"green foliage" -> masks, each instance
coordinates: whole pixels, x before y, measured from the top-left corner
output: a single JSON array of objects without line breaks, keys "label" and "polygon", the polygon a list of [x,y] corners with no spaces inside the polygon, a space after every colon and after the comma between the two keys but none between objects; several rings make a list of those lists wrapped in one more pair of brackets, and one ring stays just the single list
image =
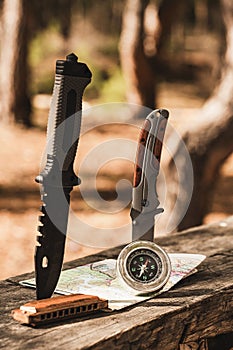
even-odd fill
[{"label": "green foliage", "polygon": [[[121,71],[119,67],[119,61],[118,44],[119,38],[111,35],[107,36],[101,35],[99,40],[99,33],[94,31],[92,41],[80,40],[79,41],[79,45],[75,51],[78,55],[80,61],[85,61],[89,67],[93,75],[91,84],[88,85],[85,91],[85,98],[88,100],[98,100],[98,103],[104,102],[119,101],[125,100],[124,83]],[[92,42],[95,37],[97,38]]]},{"label": "green foliage", "polygon": [[70,51],[74,52],[79,56],[79,61],[87,63],[93,75],[92,82],[88,86],[85,92],[85,99],[90,100],[96,100],[106,102],[120,100],[124,100],[124,84],[122,75],[118,65],[118,42],[119,38],[115,36],[101,36],[102,40],[98,40],[98,34],[94,31],[91,41],[82,37],[77,40],[79,46],[70,49],[62,36],[57,22],[52,22],[48,28],[37,33],[31,41],[29,51],[29,63],[31,68],[32,74],[30,82],[30,89],[32,94],[44,93],[51,94],[54,78],[54,68],[56,59],[64,57]]},{"label": "green foliage", "polygon": [[117,58],[118,60],[118,51],[119,37],[110,37],[107,43],[106,40],[99,48],[99,52],[104,56],[114,61],[116,61]]},{"label": "green foliage", "polygon": [[60,51],[61,51],[61,47],[63,42],[63,39],[59,33],[58,26],[57,24],[53,23],[47,29],[40,32],[31,40],[30,45],[30,49],[29,62],[32,67],[36,67],[41,64],[42,61],[48,57],[48,56],[53,55]]},{"label": "green foliage", "polygon": [[45,30],[38,33],[30,43],[29,52],[29,63],[32,72],[32,76],[30,82],[30,89],[32,94],[43,93],[50,94],[52,90],[54,77],[55,60],[63,56],[62,49],[64,44],[64,40],[59,32],[58,25],[52,24]]},{"label": "green foliage", "polygon": [[101,90],[100,101],[105,102],[120,102],[125,101],[125,84],[124,79],[122,73],[122,71],[117,66],[111,74],[110,78],[104,82]]},{"label": "green foliage", "polygon": [[[32,18],[31,35],[29,46],[29,65],[31,69],[30,86],[30,94],[36,94],[40,93],[51,94],[54,78],[54,68],[56,59],[65,57],[65,55],[71,51],[75,52],[78,56],[80,61],[87,63],[93,74],[92,82],[87,88],[85,92],[85,98],[89,100],[107,101],[124,99],[123,79],[119,68],[118,47],[119,36],[121,25],[121,18],[124,0],[117,1],[113,0],[102,3],[97,3],[93,0],[53,0],[49,2],[32,0],[28,5],[31,18]],[[69,49],[70,42],[64,39],[69,32],[68,27],[71,28],[71,23],[74,30],[72,34],[71,41],[72,47]],[[77,35],[77,50],[73,45],[76,41]],[[90,36],[88,28],[93,28]],[[80,35],[83,31],[86,35]],[[85,26],[87,30],[85,33]]]},{"label": "green foliage", "polygon": [[85,97],[90,100],[94,100],[99,99],[102,90],[105,72],[100,68],[97,66],[92,65],[94,64],[88,64],[89,67],[92,73],[92,80],[91,82],[86,89],[85,93]]},{"label": "green foliage", "polygon": [[119,67],[114,68],[111,72],[106,71],[95,66],[89,66],[93,74],[92,82],[87,88],[85,92],[85,98],[89,100],[98,100],[98,103],[116,102],[121,101],[125,101],[125,87],[123,76],[121,71]]}]

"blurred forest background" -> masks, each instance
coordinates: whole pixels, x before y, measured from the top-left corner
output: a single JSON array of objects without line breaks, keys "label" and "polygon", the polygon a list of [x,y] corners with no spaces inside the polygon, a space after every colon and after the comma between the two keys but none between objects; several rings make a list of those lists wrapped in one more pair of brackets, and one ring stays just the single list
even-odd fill
[{"label": "blurred forest background", "polygon": [[[85,106],[93,106],[104,103],[119,102],[128,102],[152,108],[162,107],[171,110],[170,122],[181,134],[190,153],[194,171],[194,192],[188,211],[177,230],[222,219],[232,214],[233,200],[233,54],[233,5],[231,0],[108,0],[103,1],[85,0],[0,0],[0,48],[0,137],[1,141],[0,156],[0,243],[1,247],[0,278],[32,270],[38,211],[40,204],[39,188],[34,179],[39,170],[41,156],[45,145],[47,117],[54,78],[55,59],[62,59],[72,51],[91,68],[93,75],[92,81],[85,91]],[[106,215],[95,211],[86,204],[77,189],[73,195],[72,205],[82,218],[90,220],[93,225],[105,227],[129,223],[129,207],[115,215]],[[132,181],[133,165],[120,162],[104,167],[98,174],[98,190],[104,199],[110,201],[115,198],[115,183],[123,177]],[[81,140],[78,154],[80,160],[95,143],[117,137],[137,140],[139,131],[132,127],[120,128],[117,124],[112,126],[95,128]],[[177,179],[174,162],[167,158],[164,167],[170,190],[168,210],[172,211],[177,194]],[[96,250],[67,240],[65,260],[82,256]],[[174,153],[185,177],[185,165],[178,158],[180,145],[174,145]],[[132,116],[139,127],[143,121]]]}]

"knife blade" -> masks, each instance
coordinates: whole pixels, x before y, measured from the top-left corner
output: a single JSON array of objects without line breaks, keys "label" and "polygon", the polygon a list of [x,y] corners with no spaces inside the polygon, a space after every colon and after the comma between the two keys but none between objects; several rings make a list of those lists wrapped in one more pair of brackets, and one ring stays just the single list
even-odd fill
[{"label": "knife blade", "polygon": [[48,298],[53,294],[59,278],[62,266],[65,246],[70,200],[70,194],[74,186],[80,185],[80,180],[73,170],[73,165],[77,149],[80,132],[81,122],[82,98],[85,87],[90,83],[92,74],[85,63],[78,62],[78,58],[75,54],[71,53],[63,60],[56,60],[56,73],[50,110],[48,119],[47,134],[47,153],[45,166],[41,173],[37,176],[36,180],[41,186],[41,196],[42,202],[34,260],[35,264],[36,294],[38,300]]},{"label": "knife blade", "polygon": [[139,240],[144,240],[153,241],[154,235],[154,216],[164,211],[159,207],[160,203],[158,197],[156,189],[156,183],[160,167],[160,161],[164,136],[168,118],[170,113],[164,109],[158,109],[153,111],[147,116],[139,136],[138,146],[135,164],[134,172],[131,209],[130,214],[132,222],[132,241]]}]

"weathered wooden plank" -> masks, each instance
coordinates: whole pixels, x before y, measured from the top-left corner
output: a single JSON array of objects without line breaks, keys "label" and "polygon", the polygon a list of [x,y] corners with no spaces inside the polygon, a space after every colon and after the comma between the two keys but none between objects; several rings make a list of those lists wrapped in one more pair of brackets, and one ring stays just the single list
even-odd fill
[{"label": "weathered wooden plank", "polygon": [[[232,318],[232,293],[231,282],[229,278],[233,267],[233,260],[228,256],[227,262],[224,255],[220,258],[215,256],[207,260],[198,275],[194,275],[180,284],[181,285],[158,298],[149,301],[129,310],[129,311],[106,316],[100,319],[86,320],[80,323],[71,324],[61,325],[58,329],[65,329],[66,336],[64,339],[56,326],[52,331],[44,333],[43,330],[38,330],[43,335],[41,339],[37,339],[37,349],[41,349],[52,336],[53,342],[52,347],[75,349],[78,343],[81,349],[85,344],[93,348],[109,349],[110,346],[124,349],[129,343],[133,346],[139,346],[143,341],[144,337],[149,338],[145,348],[151,348],[155,349],[159,343],[161,349],[175,349],[178,344],[180,337],[176,338],[178,334],[183,335],[184,341],[190,341],[194,338],[207,337],[216,335],[223,330],[219,326],[220,322],[225,319],[227,312],[229,315],[229,323]],[[24,348],[28,349],[33,345],[34,339],[24,339]],[[213,284],[209,282],[223,271],[224,266],[224,276]],[[208,323],[212,326],[206,330]],[[93,340],[93,327],[96,327],[94,334]],[[211,266],[217,266],[214,271]],[[40,341],[43,342],[40,348]],[[77,332],[74,331],[75,327]]]},{"label": "weathered wooden plank", "polygon": [[[159,349],[174,350],[179,348],[179,343],[189,343],[233,331],[233,307],[233,281],[232,277],[233,265],[233,233],[233,218],[229,218],[226,223],[199,227],[170,237],[161,237],[156,242],[164,246],[168,251],[173,252],[205,253],[209,256],[201,265],[198,273],[181,282],[173,289],[161,296],[142,303],[121,312],[117,312],[69,322],[52,326],[47,326],[40,329],[32,329],[17,324],[9,315],[10,311],[34,297],[35,291],[14,285],[22,276],[0,283],[3,292],[8,290],[6,301],[3,306],[4,311],[0,326],[2,348],[21,349],[44,349],[45,345],[51,349],[102,349]],[[77,260],[65,265],[71,267],[109,257],[115,257],[121,248],[117,248],[90,257]]]}]

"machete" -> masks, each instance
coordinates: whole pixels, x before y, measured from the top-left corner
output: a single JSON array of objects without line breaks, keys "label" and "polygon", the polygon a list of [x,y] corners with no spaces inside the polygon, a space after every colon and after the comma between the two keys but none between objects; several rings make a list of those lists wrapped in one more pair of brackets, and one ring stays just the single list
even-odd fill
[{"label": "machete", "polygon": [[37,299],[49,298],[53,293],[58,281],[62,267],[66,237],[70,200],[70,194],[74,186],[79,185],[81,180],[74,174],[73,165],[79,140],[81,121],[82,97],[85,87],[90,83],[92,75],[86,64],[79,62],[77,56],[72,53],[66,57],[66,60],[56,60],[56,72],[47,130],[46,163],[44,168],[41,173],[37,176],[36,181],[41,184],[41,191],[42,203],[37,238],[37,244],[35,252],[35,266],[36,288]]},{"label": "machete", "polygon": [[153,111],[147,116],[142,129],[141,130],[139,138],[134,173],[132,197],[132,201],[130,214],[132,221],[132,241],[139,240],[144,240],[153,241],[154,235],[154,216],[164,211],[159,207],[160,203],[158,197],[156,189],[156,183],[159,172],[160,164],[160,160],[164,135],[169,114],[168,110],[162,109],[158,109]]}]

